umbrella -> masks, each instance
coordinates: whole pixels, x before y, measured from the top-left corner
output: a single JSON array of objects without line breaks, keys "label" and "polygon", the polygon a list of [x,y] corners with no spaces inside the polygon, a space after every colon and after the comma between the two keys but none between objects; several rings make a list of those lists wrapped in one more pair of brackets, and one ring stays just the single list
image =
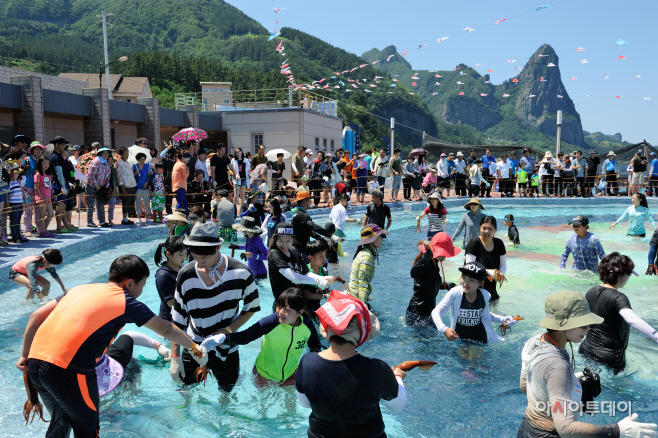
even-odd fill
[{"label": "umbrella", "polygon": [[422,154],[426,156],[429,155],[429,152],[423,148],[416,148],[411,151],[408,156],[416,157]]},{"label": "umbrella", "polygon": [[208,138],[208,134],[203,130],[196,128],[185,128],[176,133],[172,138],[175,141],[181,143],[185,143],[188,141],[194,141],[199,142],[207,138]]},{"label": "umbrella", "polygon": [[150,163],[152,159],[150,152],[148,148],[141,147],[141,146],[134,145],[128,148],[129,152],[129,156],[128,163],[132,165],[137,163],[136,155],[139,153],[144,153],[146,156],[146,163]]},{"label": "umbrella", "polygon": [[271,161],[276,161],[277,155],[277,154],[282,153],[284,154],[284,159],[287,159],[291,157],[290,153],[282,149],[273,149],[266,153],[266,157]]},{"label": "umbrella", "polygon": [[[78,162],[77,167],[83,174],[87,174],[87,170],[89,165],[97,156],[97,152],[98,151],[94,150],[90,152],[81,156],[80,157]],[[119,157],[115,151],[112,151],[111,154],[115,162],[118,161]]]}]

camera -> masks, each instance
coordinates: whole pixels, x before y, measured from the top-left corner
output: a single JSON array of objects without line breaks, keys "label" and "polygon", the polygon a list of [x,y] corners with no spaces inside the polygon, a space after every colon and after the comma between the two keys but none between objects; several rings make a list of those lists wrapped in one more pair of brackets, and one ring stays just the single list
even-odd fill
[{"label": "camera", "polygon": [[584,412],[593,415],[594,408],[588,408],[587,402],[590,402],[601,393],[601,386],[599,374],[592,371],[586,367],[583,371],[583,376],[578,378],[579,382],[582,387],[582,398],[581,400]]}]

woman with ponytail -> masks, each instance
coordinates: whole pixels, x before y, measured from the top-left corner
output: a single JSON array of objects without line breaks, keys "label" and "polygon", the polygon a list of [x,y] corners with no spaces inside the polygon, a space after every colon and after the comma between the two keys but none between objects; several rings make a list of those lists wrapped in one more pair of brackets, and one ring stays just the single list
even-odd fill
[{"label": "woman with ponytail", "polygon": [[406,322],[408,326],[413,326],[418,324],[431,323],[431,312],[436,306],[436,298],[440,289],[451,289],[455,284],[448,285],[441,276],[443,270],[442,261],[460,254],[461,249],[454,247],[451,237],[443,232],[439,232],[432,237],[431,241],[425,240],[418,243],[419,252],[414,261],[410,273],[414,281],[413,294],[406,312]]},{"label": "woman with ponytail", "polygon": [[[183,237],[179,236],[169,236],[166,241],[158,245],[154,257],[155,264],[159,267],[155,275],[156,287],[161,300],[159,316],[166,321],[171,321],[171,308],[173,304],[176,284],[178,272],[185,263],[187,255],[187,249],[183,242]],[[166,260],[163,262],[163,249]]]}]

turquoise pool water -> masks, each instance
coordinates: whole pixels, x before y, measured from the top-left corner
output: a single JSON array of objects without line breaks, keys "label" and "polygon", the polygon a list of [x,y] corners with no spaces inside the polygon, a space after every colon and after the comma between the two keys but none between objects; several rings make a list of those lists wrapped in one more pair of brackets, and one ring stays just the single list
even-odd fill
[{"label": "turquoise pool water", "polygon": [[[590,216],[591,229],[601,240],[606,252],[619,251],[630,256],[636,263],[640,277],[631,279],[625,290],[636,312],[653,326],[658,328],[657,278],[644,276],[651,227],[647,223],[648,237],[640,240],[625,237],[626,227],[621,225],[609,231],[607,226],[619,216],[626,205],[576,208],[539,207],[489,208],[485,210],[499,218],[511,212],[517,219],[522,245],[508,248],[508,281],[500,290],[501,299],[491,310],[500,314],[519,314],[526,319],[516,325],[505,342],[486,346],[484,355],[475,365],[458,357],[458,343],[450,343],[432,327],[406,328],[403,317],[411,295],[412,283],[408,273],[417,250],[414,244],[426,235],[414,233],[416,212],[394,212],[391,236],[384,241],[373,285],[372,304],[381,321],[382,333],[358,350],[363,354],[379,358],[392,365],[408,360],[425,359],[440,363],[428,372],[411,371],[405,381],[409,397],[405,410],[397,416],[382,408],[389,437],[515,436],[526,406],[526,398],[518,388],[521,350],[527,338],[542,331],[536,324],[543,315],[543,304],[546,296],[562,288],[585,292],[599,281],[594,275],[558,270],[558,261],[571,230],[567,223],[576,213]],[[206,387],[197,386],[181,390],[171,380],[165,363],[158,359],[155,351],[136,346],[134,356],[140,370],[133,381],[124,383],[101,402],[101,435],[108,437],[305,437],[309,410],[298,407],[293,388],[256,389],[252,381],[251,370],[261,343],[241,347],[241,376],[237,388],[229,395],[221,393],[211,379]],[[13,365],[19,357],[24,328],[30,313],[41,304],[23,302],[24,291],[2,282],[0,301],[0,402],[4,408],[0,423],[3,436],[20,437],[43,436],[47,425],[36,421],[26,428],[22,419],[22,409],[25,399],[22,376]],[[596,400],[632,402],[642,421],[658,423],[658,345],[631,330],[627,370],[616,377],[601,369],[603,392]],[[146,259],[152,274],[140,299],[157,313],[159,302],[153,279],[155,268],[152,257],[158,240],[119,245],[91,254],[81,254],[65,262],[59,271],[67,287],[93,282],[104,282],[110,261],[126,252],[136,254]],[[447,280],[457,282],[463,259],[461,255],[444,263]],[[348,223],[345,250],[353,255],[359,227]],[[269,284],[260,283],[261,307],[269,310],[273,301]],[[452,233],[465,210],[461,207],[449,210],[448,232]],[[350,256],[331,271],[348,278]],[[622,419],[600,415],[584,418],[586,422],[609,423]],[[576,352],[578,369],[582,369],[584,362]],[[501,220],[498,237],[505,235]],[[267,314],[262,310],[252,321]],[[323,225],[326,217],[315,220]]]}]

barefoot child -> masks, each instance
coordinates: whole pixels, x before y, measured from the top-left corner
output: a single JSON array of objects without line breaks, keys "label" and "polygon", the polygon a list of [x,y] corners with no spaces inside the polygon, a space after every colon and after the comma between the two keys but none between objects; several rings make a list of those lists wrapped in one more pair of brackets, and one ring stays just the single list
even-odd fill
[{"label": "barefoot child", "polygon": [[240,259],[247,261],[248,266],[251,270],[257,282],[268,277],[267,270],[263,261],[267,260],[268,256],[268,251],[263,242],[260,236],[262,232],[261,228],[256,225],[256,220],[250,216],[245,216],[241,218],[240,224],[233,224],[233,228],[237,231],[242,231],[246,239],[245,245],[238,245],[234,243],[229,244],[229,249],[241,249],[245,251],[240,254]]},{"label": "barefoot child", "polygon": [[270,382],[275,382],[282,386],[295,385],[297,367],[307,345],[311,352],[319,352],[321,347],[318,335],[314,325],[309,318],[303,315],[307,303],[303,291],[295,287],[291,287],[282,292],[275,302],[275,312],[263,318],[247,329],[236,333],[223,333],[209,337],[202,344],[208,351],[219,345],[245,345],[263,336],[260,352],[257,357],[253,370],[256,380],[256,384],[259,388]]},{"label": "barefoot child", "polygon": [[50,163],[49,159],[45,157],[40,157],[37,163],[36,173],[34,177],[35,187],[36,203],[39,209],[40,219],[40,227],[41,232],[38,236],[43,238],[50,237],[50,238],[55,237],[55,235],[47,231],[47,227],[54,216],[52,204],[51,182],[50,177],[47,173]]},{"label": "barefoot child", "polygon": [[51,248],[43,251],[41,255],[37,256],[28,256],[16,262],[12,267],[9,274],[9,279],[18,284],[28,288],[26,300],[33,299],[35,294],[42,299],[48,296],[50,288],[50,282],[42,276],[37,274],[37,272],[45,269],[58,283],[65,294],[67,290],[57,273],[55,267],[62,263],[62,256],[59,250]]}]

